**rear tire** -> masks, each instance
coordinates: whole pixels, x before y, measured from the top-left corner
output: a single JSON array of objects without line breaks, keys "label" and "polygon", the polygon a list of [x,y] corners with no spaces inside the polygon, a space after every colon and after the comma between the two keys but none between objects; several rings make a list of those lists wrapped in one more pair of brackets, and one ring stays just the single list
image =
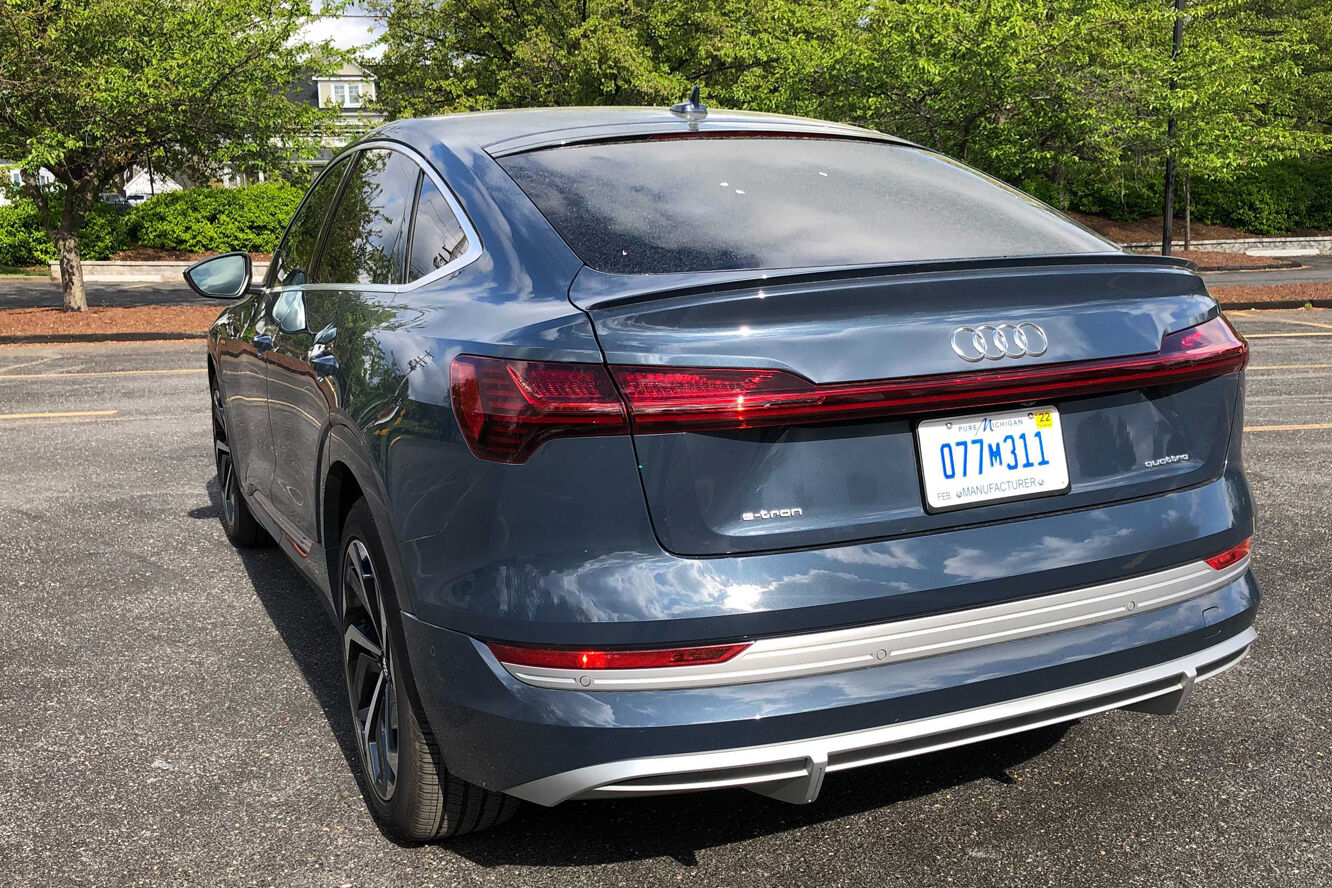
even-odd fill
[{"label": "rear tire", "polygon": [[406,692],[399,613],[385,553],[368,507],[362,499],[349,511],[341,532],[339,593],[344,669],[354,730],[362,768],[362,790],[373,813],[391,835],[407,842],[425,842],[483,830],[507,821],[520,807],[517,799],[476,786],[449,774],[429,726]]},{"label": "rear tire", "polygon": [[271,545],[273,541],[271,537],[255,518],[249,507],[241,489],[226,422],[225,407],[216,379],[210,381],[210,398],[212,409],[214,452],[217,478],[222,498],[221,523],[229,541],[238,548],[253,548]]}]

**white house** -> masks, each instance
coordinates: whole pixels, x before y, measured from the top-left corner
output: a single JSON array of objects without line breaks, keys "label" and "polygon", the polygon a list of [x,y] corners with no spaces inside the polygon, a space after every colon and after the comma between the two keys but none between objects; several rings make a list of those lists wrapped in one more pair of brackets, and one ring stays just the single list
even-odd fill
[{"label": "white house", "polygon": [[336,72],[326,76],[315,76],[296,82],[288,95],[292,100],[323,108],[333,107],[339,109],[341,122],[351,125],[375,124],[383,120],[383,115],[365,109],[376,97],[376,78],[372,72],[360,65],[349,61]]},{"label": "white house", "polygon": [[[17,187],[21,185],[21,172],[17,167],[7,166],[4,161],[0,161],[0,184]],[[40,168],[38,175],[39,181],[44,185],[48,185],[54,182],[54,177],[46,168]],[[8,187],[0,187],[0,206],[10,203],[7,193]]]},{"label": "white house", "polygon": [[148,196],[169,191],[181,190],[182,186],[169,176],[158,172],[153,172],[150,183],[148,170],[135,167],[136,172],[124,186],[124,192],[127,197],[139,195]]}]

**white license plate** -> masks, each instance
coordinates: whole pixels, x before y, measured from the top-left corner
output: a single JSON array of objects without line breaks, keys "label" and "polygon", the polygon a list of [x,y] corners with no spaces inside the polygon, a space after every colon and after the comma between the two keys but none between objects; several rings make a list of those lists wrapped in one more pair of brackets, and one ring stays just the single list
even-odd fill
[{"label": "white license plate", "polygon": [[1058,410],[1049,406],[923,421],[918,424],[916,434],[927,507],[931,511],[940,511],[988,502],[1019,499],[1067,492],[1069,479]]}]

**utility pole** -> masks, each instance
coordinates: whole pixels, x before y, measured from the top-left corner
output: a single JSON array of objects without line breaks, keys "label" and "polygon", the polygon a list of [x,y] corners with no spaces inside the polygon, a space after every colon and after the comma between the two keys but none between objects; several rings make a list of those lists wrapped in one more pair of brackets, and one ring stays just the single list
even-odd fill
[{"label": "utility pole", "polygon": [[[1176,147],[1177,121],[1172,108],[1167,123],[1167,148],[1164,195],[1162,255],[1171,255],[1172,247],[1177,151]],[[1171,59],[1172,63],[1176,62],[1181,52],[1185,20],[1184,11],[1188,0],[1173,0],[1173,7],[1175,11]],[[1169,84],[1169,91],[1172,96],[1178,88],[1178,83],[1173,71]]]}]

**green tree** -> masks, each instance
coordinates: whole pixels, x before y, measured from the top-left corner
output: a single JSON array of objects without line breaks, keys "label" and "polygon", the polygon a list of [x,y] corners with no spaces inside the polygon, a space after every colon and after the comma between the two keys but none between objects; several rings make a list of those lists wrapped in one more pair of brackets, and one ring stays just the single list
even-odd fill
[{"label": "green tree", "polygon": [[378,65],[380,108],[396,116],[530,106],[573,105],[659,105],[681,100],[692,83],[706,84],[709,102],[734,105],[735,87],[749,74],[789,67],[782,62],[797,55],[811,35],[834,41],[836,33],[828,28],[839,5],[821,0],[679,0],[549,0],[539,3],[514,3],[509,0],[371,0],[386,21],[385,52]]},{"label": "green tree", "polygon": [[[65,309],[86,309],[77,232],[97,195],[130,165],[148,160],[205,179],[224,164],[240,169],[265,168],[286,161],[312,141],[325,111],[293,103],[285,97],[292,83],[305,73],[331,68],[339,55],[327,44],[305,41],[300,30],[314,18],[309,0],[0,0],[0,156],[16,162],[24,172],[24,193],[40,207],[59,257]],[[40,188],[35,174],[43,166],[56,177],[55,188]]]},{"label": "green tree", "polygon": [[1084,195],[1151,191],[1159,197],[1165,168],[1173,159],[1182,173],[1221,182],[1239,171],[1325,147],[1329,98],[1313,96],[1303,67],[1322,65],[1316,83],[1332,78],[1332,33],[1326,0],[1189,0],[1179,53],[1172,59],[1174,0],[594,0],[553,0],[525,5],[502,0],[375,0],[388,20],[379,92],[383,109],[396,116],[533,105],[664,104],[679,99],[690,83],[701,83],[709,105],[810,115],[866,125],[936,148],[1070,208]]},{"label": "green tree", "polygon": [[1166,127],[1154,127],[1153,137],[1137,148],[1143,156],[1161,163],[1166,168],[1163,217],[1163,252],[1170,253],[1174,213],[1174,167],[1188,177],[1201,176],[1222,183],[1245,169],[1319,150],[1328,144],[1327,138],[1302,112],[1299,98],[1303,92],[1301,60],[1312,50],[1305,22],[1293,18],[1278,23],[1246,7],[1244,0],[1181,0],[1170,13],[1178,34],[1178,50],[1169,52],[1164,77],[1156,82],[1166,86],[1149,97],[1146,106],[1154,119],[1165,119]]}]

